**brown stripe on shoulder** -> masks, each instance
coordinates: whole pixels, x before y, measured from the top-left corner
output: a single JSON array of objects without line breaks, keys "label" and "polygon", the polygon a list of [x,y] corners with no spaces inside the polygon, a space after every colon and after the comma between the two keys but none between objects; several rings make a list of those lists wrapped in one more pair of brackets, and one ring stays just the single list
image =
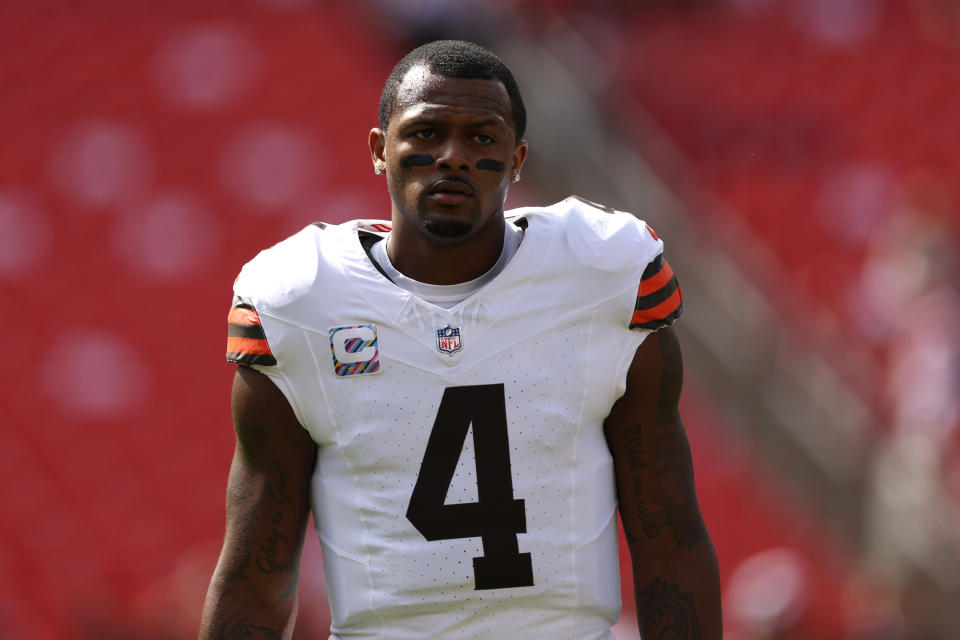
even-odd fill
[{"label": "brown stripe on shoulder", "polygon": [[251,304],[238,301],[230,310],[228,316],[227,361],[248,365],[261,365],[272,366],[277,364],[276,359],[272,353],[258,314]]},{"label": "brown stripe on shoulder", "polygon": [[228,362],[249,366],[253,365],[270,366],[275,366],[277,363],[276,358],[271,354],[254,354],[235,352],[227,352],[226,357]]},{"label": "brown stripe on shoulder", "polygon": [[638,289],[634,312],[629,325],[631,329],[640,329],[657,330],[669,325],[682,313],[682,292],[675,274],[661,253],[648,264],[641,277],[641,282]]}]

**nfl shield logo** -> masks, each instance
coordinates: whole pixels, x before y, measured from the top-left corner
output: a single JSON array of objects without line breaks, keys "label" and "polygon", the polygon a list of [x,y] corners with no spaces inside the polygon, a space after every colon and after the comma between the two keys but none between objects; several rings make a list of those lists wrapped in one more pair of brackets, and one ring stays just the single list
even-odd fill
[{"label": "nfl shield logo", "polygon": [[455,328],[448,325],[447,326],[436,330],[437,336],[437,346],[440,351],[448,354],[452,354],[460,350],[462,346],[459,326]]}]

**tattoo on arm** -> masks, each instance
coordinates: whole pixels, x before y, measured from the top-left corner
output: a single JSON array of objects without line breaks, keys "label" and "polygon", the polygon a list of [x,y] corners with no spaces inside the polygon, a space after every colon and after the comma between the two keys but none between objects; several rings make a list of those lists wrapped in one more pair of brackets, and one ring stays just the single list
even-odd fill
[{"label": "tattoo on arm", "polygon": [[[692,550],[707,533],[693,493],[693,467],[689,444],[681,422],[677,407],[683,375],[679,344],[674,336],[657,335],[648,347],[658,349],[661,363],[659,378],[650,381],[651,394],[655,392],[655,410],[641,423],[635,422],[621,432],[620,436],[629,478],[620,489],[622,499],[627,503],[632,502],[636,510],[638,526],[627,532],[628,542],[640,541],[640,534],[649,539],[659,538],[664,531],[669,531],[677,545]],[[652,491],[663,487],[679,490],[670,500],[664,503],[660,491]],[[684,498],[683,487],[689,487],[689,495]]]},{"label": "tattoo on arm", "polygon": [[[645,480],[642,472],[651,467],[656,476],[683,475],[692,473],[688,446],[682,433],[656,434],[649,438],[653,441],[652,451],[644,448],[643,428],[637,423],[625,435],[628,465],[634,474],[630,497],[634,503],[644,536],[651,539],[659,537],[664,529],[669,529],[678,545],[692,550],[706,533],[702,518],[695,504],[681,504],[661,509],[650,502],[644,486]],[[628,533],[628,542],[639,540]]]},{"label": "tattoo on arm", "polygon": [[283,506],[294,504],[287,492],[288,476],[275,460],[272,464],[277,474],[277,483],[267,481],[265,488],[266,497],[272,502],[274,507],[270,516],[270,522],[273,526],[266,541],[259,546],[256,562],[257,567],[264,573],[278,573],[288,571],[292,568],[290,561],[284,562],[281,555],[282,546],[289,544],[289,539],[282,533],[278,527],[283,524]]},{"label": "tattoo on arm", "polygon": [[[288,532],[294,520],[306,517],[289,492],[289,475],[278,461],[274,460],[271,464],[271,479],[265,481],[260,489],[240,485],[234,489],[229,499],[232,504],[243,507],[236,516],[241,526],[235,553],[230,557],[228,563],[218,568],[217,575],[228,583],[248,579],[251,566],[262,574],[290,574],[290,581],[279,596],[284,599],[295,593],[299,578],[298,543],[290,539]],[[313,465],[313,457],[303,460],[306,471]],[[258,535],[258,531],[268,528],[268,533]]]},{"label": "tattoo on arm", "polygon": [[698,621],[692,594],[680,592],[678,585],[670,585],[657,577],[638,597],[637,601],[639,622],[644,640],[705,640]]}]

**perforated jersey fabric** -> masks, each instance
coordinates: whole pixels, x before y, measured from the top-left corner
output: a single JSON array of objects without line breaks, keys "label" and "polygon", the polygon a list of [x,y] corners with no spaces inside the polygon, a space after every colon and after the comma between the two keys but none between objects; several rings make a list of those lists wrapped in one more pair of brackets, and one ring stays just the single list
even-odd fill
[{"label": "perforated jersey fabric", "polygon": [[634,322],[640,311],[644,322],[666,326],[680,313],[680,290],[662,291],[659,302],[640,309],[652,278],[658,290],[676,278],[661,273],[663,244],[645,224],[628,213],[605,211],[575,198],[550,206],[507,211],[507,220],[526,225],[524,240],[508,265],[492,281],[449,310],[435,306],[394,285],[371,263],[358,234],[386,232],[388,222],[367,220],[332,226],[311,226],[262,253],[244,267],[234,286],[235,301],[228,359],[255,367],[274,381],[320,449],[310,497],[323,553],[332,618],[331,639],[516,638],[538,637],[609,640],[620,610],[614,475],[601,424],[624,391],[627,366],[652,325]]}]

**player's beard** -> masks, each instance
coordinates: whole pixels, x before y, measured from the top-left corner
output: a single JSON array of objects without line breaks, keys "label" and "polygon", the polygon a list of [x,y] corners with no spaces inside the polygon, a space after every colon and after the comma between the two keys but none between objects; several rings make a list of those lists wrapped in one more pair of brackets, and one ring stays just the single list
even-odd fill
[{"label": "player's beard", "polygon": [[419,205],[418,216],[425,231],[436,238],[446,240],[456,240],[467,237],[476,231],[475,222],[481,218],[480,204],[472,198],[459,207],[447,209],[433,205],[423,200]]},{"label": "player's beard", "polygon": [[473,230],[473,224],[467,221],[430,218],[426,218],[423,223],[424,228],[431,234],[442,238],[451,239],[463,237],[467,236]]}]

